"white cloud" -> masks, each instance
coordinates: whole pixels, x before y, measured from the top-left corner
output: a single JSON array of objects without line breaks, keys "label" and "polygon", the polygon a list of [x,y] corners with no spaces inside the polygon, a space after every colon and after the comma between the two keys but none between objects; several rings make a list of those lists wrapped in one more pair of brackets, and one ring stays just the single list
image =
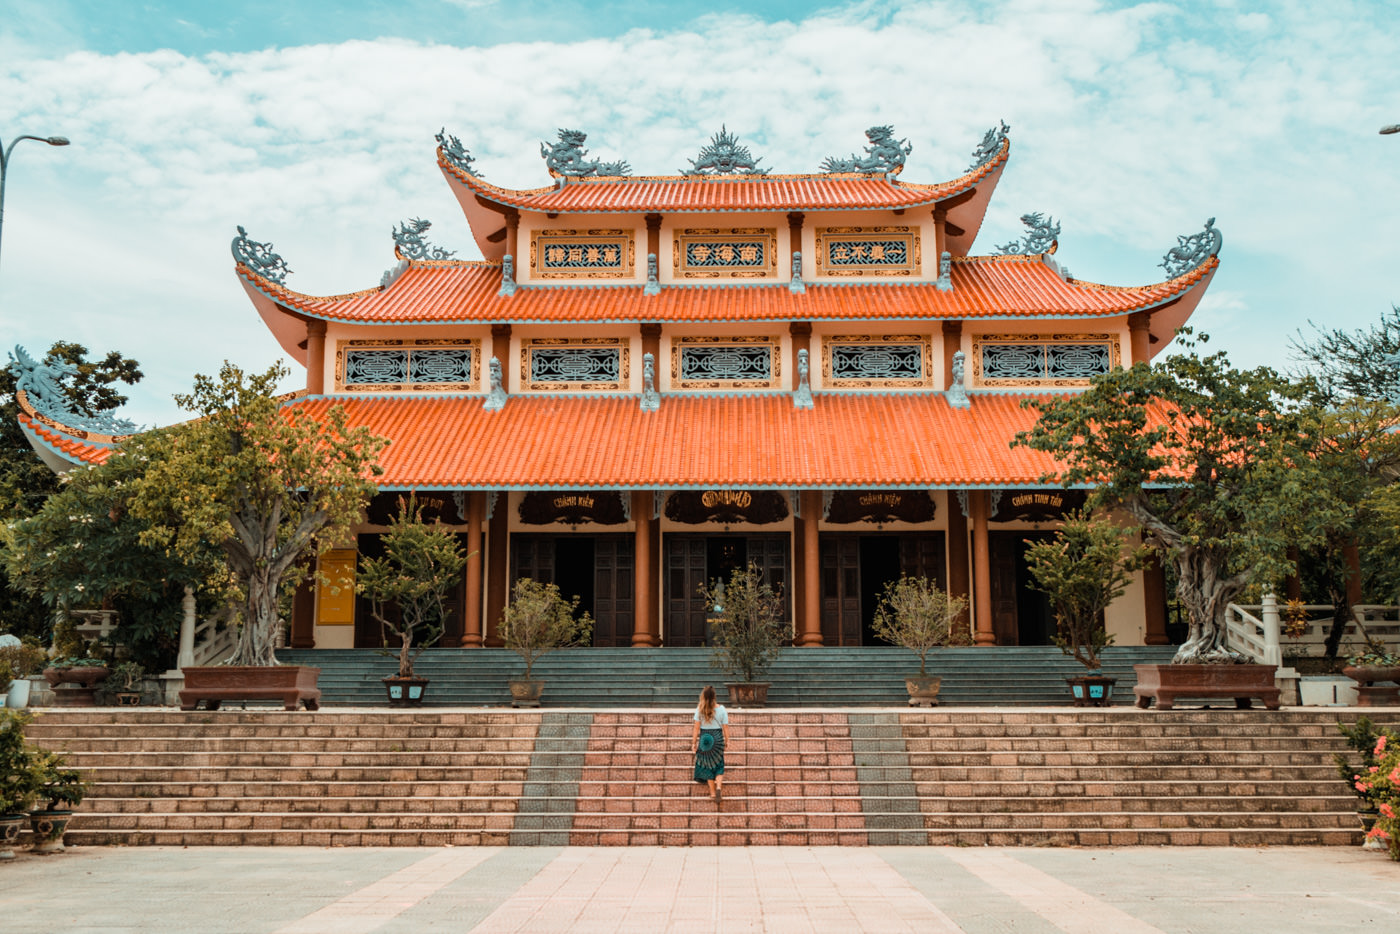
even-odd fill
[{"label": "white cloud", "polygon": [[[984,129],[1004,117],[1012,126],[1013,156],[983,228],[979,250],[1020,236],[1019,215],[1042,209],[1063,222],[1060,257],[1080,277],[1126,285],[1156,280],[1160,253],[1212,215],[1225,234],[1225,261],[1200,316],[1228,321],[1231,331],[1257,313],[1297,324],[1320,314],[1362,327],[1400,292],[1388,274],[1392,219],[1400,208],[1400,143],[1374,132],[1400,115],[1376,106],[1400,80],[1380,10],[1340,3],[1324,14],[1295,3],[1271,7],[1271,16],[1147,3],[1120,9],[1095,2],[908,2],[831,8],[798,23],[710,17],[673,32],[637,30],[614,39],[465,48],[384,39],[189,58],[174,52],[36,58],[10,43],[0,69],[0,126],[10,133],[64,133],[75,143],[63,151],[24,143],[14,157],[0,276],[0,340],[40,348],[61,337],[136,356],[149,374],[131,408],[146,423],[176,417],[167,395],[229,355],[252,367],[279,353],[233,277],[227,245],[239,223],[288,258],[297,290],[331,294],[372,286],[392,260],[389,228],[409,216],[433,220],[433,241],[470,257],[475,251],[458,206],[433,163],[433,134],[442,126],[461,137],[493,182],[526,187],[547,183],[537,146],[561,125],[585,129],[595,156],[628,159],[637,173],[673,173],[724,123],[775,171],[812,171],[824,156],[858,149],[866,126],[886,122],[915,143],[905,179],[930,182],[960,173]],[[1282,356],[1284,328],[1270,326],[1239,347],[1242,363]]]}]

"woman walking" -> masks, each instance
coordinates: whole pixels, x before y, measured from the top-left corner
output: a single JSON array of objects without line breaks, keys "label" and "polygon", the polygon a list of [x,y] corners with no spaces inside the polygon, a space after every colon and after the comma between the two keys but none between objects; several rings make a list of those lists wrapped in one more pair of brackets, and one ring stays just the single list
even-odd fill
[{"label": "woman walking", "polygon": [[717,704],[714,688],[707,684],[702,690],[697,708],[694,714],[694,726],[692,734],[692,751],[695,755],[694,781],[708,783],[711,798],[718,804],[722,802],[722,787],[725,768],[724,751],[729,739],[728,715],[724,707]]}]

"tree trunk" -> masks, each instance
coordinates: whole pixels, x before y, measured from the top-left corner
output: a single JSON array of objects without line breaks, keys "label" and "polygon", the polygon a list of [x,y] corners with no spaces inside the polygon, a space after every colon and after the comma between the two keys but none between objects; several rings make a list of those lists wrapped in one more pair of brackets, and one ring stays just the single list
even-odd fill
[{"label": "tree trunk", "polygon": [[1186,546],[1175,555],[1175,562],[1179,576],[1177,594],[1189,615],[1189,636],[1173,658],[1173,664],[1215,663],[1238,660],[1239,656],[1227,647],[1226,611],[1228,604],[1243,592],[1247,578],[1243,575],[1224,576],[1224,558],[1208,550]]},{"label": "tree trunk", "polygon": [[243,624],[232,664],[256,666],[274,666],[278,664],[274,651],[277,626],[279,622],[278,605],[278,581],[267,568],[256,568],[246,581],[247,599]]}]

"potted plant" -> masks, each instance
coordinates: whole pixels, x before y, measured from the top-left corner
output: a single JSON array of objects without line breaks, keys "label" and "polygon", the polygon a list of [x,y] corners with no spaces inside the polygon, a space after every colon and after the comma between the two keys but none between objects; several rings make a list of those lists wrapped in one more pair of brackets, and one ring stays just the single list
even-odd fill
[{"label": "potted plant", "polygon": [[93,646],[79,635],[71,619],[66,617],[56,624],[53,648],[54,658],[41,674],[54,690],[56,706],[96,706],[95,696],[97,685],[106,680],[112,673],[105,660],[92,654]]},{"label": "potted plant", "polygon": [[955,626],[967,607],[966,598],[951,596],[928,578],[902,578],[887,585],[875,610],[873,629],[876,635],[883,640],[905,647],[917,655],[920,664],[919,673],[905,678],[910,706],[936,706],[942,677],[926,673],[926,657],[933,648],[955,642],[964,642],[955,631]]},{"label": "potted plant", "polygon": [[1122,596],[1132,581],[1132,573],[1143,565],[1148,551],[1142,547],[1132,548],[1130,540],[1136,530],[1078,512],[1070,514],[1052,539],[1029,543],[1025,557],[1035,587],[1047,594],[1055,613],[1057,630],[1053,640],[1063,653],[1083,665],[1087,674],[1067,679],[1075,706],[1108,706],[1116,679],[1101,674],[1101,652],[1114,641],[1104,626],[1104,614],[1109,605]]},{"label": "potted plant", "polygon": [[32,805],[38,791],[38,782],[32,749],[26,744],[23,731],[31,718],[31,714],[4,709],[0,711],[0,860],[14,858],[13,848],[18,839],[27,811]]},{"label": "potted plant", "polygon": [[141,690],[146,674],[144,667],[134,661],[126,660],[113,667],[111,676],[108,680],[108,686],[114,688],[118,706],[138,706],[141,701]]},{"label": "potted plant", "polygon": [[727,583],[718,580],[699,590],[713,612],[711,638],[715,651],[710,664],[727,672],[735,681],[726,683],[730,702],[737,706],[764,706],[770,684],[760,680],[776,659],[782,643],[790,637],[790,628],[785,616],[785,604],[782,596],[763,581],[761,570],[752,562],[745,569],[735,569]]},{"label": "potted plant", "polygon": [[63,757],[49,750],[35,749],[33,755],[33,763],[36,797],[46,803],[45,808],[30,812],[31,829],[34,836],[34,852],[39,853],[63,852],[63,837],[74,808],[83,800],[87,787],[77,769],[66,768]]},{"label": "potted plant", "polygon": [[1400,682],[1400,654],[1390,652],[1384,642],[1372,636],[1359,620],[1355,623],[1364,640],[1364,647],[1348,656],[1347,665],[1343,667],[1343,674],[1357,682],[1358,706],[1400,706],[1400,684],[1392,683],[1387,686],[1384,682]]},{"label": "potted plant", "polygon": [[369,598],[372,616],[379,622],[386,646],[391,634],[397,638],[398,674],[383,679],[391,706],[420,706],[429,680],[415,675],[414,662],[423,649],[440,638],[444,627],[447,595],[460,579],[467,559],[454,533],[442,524],[422,522],[421,508],[412,496],[399,502],[399,512],[390,520],[389,531],[380,538],[386,553],[380,558],[361,558],[356,590]]},{"label": "potted plant", "polygon": [[18,645],[11,645],[0,647],[0,663],[8,667],[11,680],[3,705],[13,709],[19,709],[28,706],[31,688],[29,678],[40,674],[47,665],[48,657],[43,648],[35,642],[25,641]]},{"label": "potted plant", "polygon": [[587,643],[591,638],[593,622],[588,612],[577,616],[578,597],[566,601],[555,584],[537,582],[529,578],[519,578],[513,587],[510,602],[503,612],[499,633],[505,647],[519,654],[525,665],[524,677],[509,681],[513,707],[539,707],[544,682],[533,679],[533,665],[544,655],[557,649]]}]

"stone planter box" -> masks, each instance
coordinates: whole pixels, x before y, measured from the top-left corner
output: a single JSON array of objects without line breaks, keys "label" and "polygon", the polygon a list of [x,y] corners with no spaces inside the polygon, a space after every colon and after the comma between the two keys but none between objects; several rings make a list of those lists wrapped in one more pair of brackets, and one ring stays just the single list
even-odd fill
[{"label": "stone planter box", "polygon": [[281,701],[285,710],[294,711],[301,703],[310,711],[318,710],[320,693],[317,684],[320,668],[307,666],[197,666],[181,668],[186,683],[179,694],[181,710],[195,710],[202,701],[208,710],[217,710],[223,701],[270,700]]},{"label": "stone planter box", "polygon": [[1303,676],[1299,681],[1299,703],[1304,706],[1353,706],[1357,703],[1356,683],[1350,679],[1339,676]]},{"label": "stone planter box", "polygon": [[1236,709],[1249,709],[1254,698],[1260,699],[1268,710],[1277,710],[1280,705],[1280,691],[1275,682],[1276,665],[1224,664],[1216,665],[1194,664],[1140,664],[1134,666],[1138,681],[1134,689],[1137,707],[1146,709],[1155,701],[1159,710],[1171,710],[1177,698],[1202,699],[1233,699]]}]

